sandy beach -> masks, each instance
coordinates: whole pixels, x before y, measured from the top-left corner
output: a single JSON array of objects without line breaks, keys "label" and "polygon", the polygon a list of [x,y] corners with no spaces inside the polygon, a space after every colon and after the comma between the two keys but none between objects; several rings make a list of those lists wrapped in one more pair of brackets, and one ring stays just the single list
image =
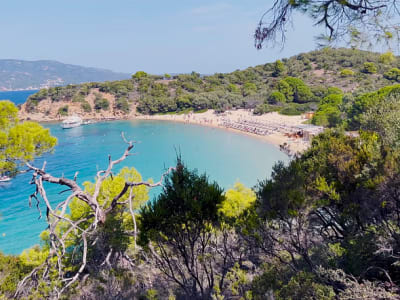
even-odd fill
[{"label": "sandy beach", "polygon": [[[100,111],[83,112],[79,103],[61,101],[52,103],[50,99],[40,101],[35,112],[28,112],[26,108],[26,103],[22,105],[18,115],[21,120],[30,120],[40,122],[59,122],[69,117],[67,116],[60,116],[58,112],[61,107],[68,105],[68,116],[77,115],[86,120],[102,121],[139,119],[142,120],[160,120],[178,122],[214,127],[229,130],[248,135],[264,140],[278,147],[282,150],[289,154],[294,154],[303,152],[310,144],[301,138],[297,138],[288,136],[287,132],[293,132],[292,127],[300,125],[307,120],[301,116],[289,116],[281,115],[276,112],[268,113],[260,116],[254,115],[252,111],[243,109],[233,110],[218,114],[211,110],[201,113],[173,114],[141,115],[136,112],[136,107],[133,108],[129,114],[124,114],[113,109],[115,100],[113,95],[105,94],[110,103],[110,110]],[[93,107],[94,94],[91,94],[85,98]]]},{"label": "sandy beach", "polygon": [[[284,132],[286,127],[288,130],[290,127],[300,125],[307,120],[300,116],[289,116],[281,115],[276,112],[269,113],[259,116],[253,115],[252,111],[241,109],[238,110],[228,111],[222,114],[215,114],[212,109],[202,113],[195,113],[176,115],[178,114],[170,115],[137,115],[132,119],[151,120],[158,120],[180,122],[191,124],[196,124],[229,130],[243,134],[249,135],[256,138],[262,139],[278,147],[285,144],[288,152],[292,154],[303,152],[309,146],[309,142],[305,141],[300,138],[295,138],[287,136]],[[250,131],[236,129],[226,125],[242,123],[245,122],[252,122],[269,126],[282,128],[282,130],[274,130],[267,134],[257,134]]]}]

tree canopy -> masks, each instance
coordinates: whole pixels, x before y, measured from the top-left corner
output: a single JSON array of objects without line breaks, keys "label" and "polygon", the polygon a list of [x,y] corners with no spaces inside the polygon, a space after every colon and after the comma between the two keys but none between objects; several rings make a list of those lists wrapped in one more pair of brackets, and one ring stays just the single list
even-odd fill
[{"label": "tree canopy", "polygon": [[30,161],[46,152],[51,151],[56,144],[57,139],[51,136],[49,130],[44,128],[35,122],[19,122],[17,114],[18,110],[16,106],[11,101],[0,101],[0,175],[6,173],[11,175],[15,175],[18,167],[22,165],[26,162]]},{"label": "tree canopy", "polygon": [[398,0],[379,0],[375,1],[361,0],[347,0],[343,1],[335,0],[275,0],[270,8],[262,17],[257,27],[254,35],[256,48],[261,49],[265,43],[269,43],[284,42],[286,28],[289,24],[294,23],[293,16],[295,12],[299,12],[308,16],[313,20],[315,25],[324,27],[329,33],[323,37],[328,42],[341,38],[342,40],[347,37],[348,42],[353,44],[362,42],[366,35],[373,39],[375,43],[383,40],[387,42],[394,41],[398,28],[395,23],[391,21],[399,15],[398,10]]}]

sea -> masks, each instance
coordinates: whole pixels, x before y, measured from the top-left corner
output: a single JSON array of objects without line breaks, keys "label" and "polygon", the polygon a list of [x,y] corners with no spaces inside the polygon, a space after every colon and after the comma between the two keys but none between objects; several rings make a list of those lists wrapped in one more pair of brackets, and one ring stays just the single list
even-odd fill
[{"label": "sea", "polygon": [[10,100],[14,102],[17,105],[23,104],[29,96],[37,92],[39,90],[22,90],[20,91],[6,91],[0,92],[0,100]]},{"label": "sea", "polygon": [[[165,170],[176,163],[176,159],[179,154],[190,169],[197,169],[199,173],[206,173],[211,181],[215,181],[226,190],[232,187],[238,180],[249,187],[255,186],[259,181],[270,177],[273,165],[278,161],[288,162],[289,158],[276,147],[260,139],[221,129],[173,122],[144,120],[101,122],[65,130],[55,123],[41,124],[50,130],[52,135],[58,137],[58,143],[53,153],[44,155],[33,163],[39,167],[46,161],[46,171],[55,176],[63,176],[71,178],[78,172],[77,182],[81,184],[86,181],[93,181],[97,171],[107,168],[108,154],[114,159],[119,158],[127,147],[121,136],[122,131],[126,138],[135,141],[133,152],[135,155],[129,157],[115,168],[115,172],[125,166],[137,168],[144,179],[152,178],[156,182]],[[25,249],[40,243],[40,233],[46,229],[45,208],[42,201],[38,204],[43,216],[41,219],[35,200],[29,207],[28,197],[36,190],[30,183],[32,173],[19,174],[12,182],[0,184],[0,251],[7,254],[19,254]],[[68,193],[60,193],[64,189],[52,184],[45,184],[48,196],[53,206],[64,199]],[[6,94],[9,99],[19,104],[24,102],[22,98],[30,95],[31,91],[23,93],[19,91],[15,92],[0,93],[0,100]],[[160,193],[161,187],[150,190],[150,200]]]}]

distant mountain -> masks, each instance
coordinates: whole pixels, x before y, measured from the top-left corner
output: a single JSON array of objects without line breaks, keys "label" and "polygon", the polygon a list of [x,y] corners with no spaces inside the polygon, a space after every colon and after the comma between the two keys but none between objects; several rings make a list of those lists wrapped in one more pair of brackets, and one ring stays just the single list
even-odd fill
[{"label": "distant mountain", "polygon": [[46,60],[34,61],[29,61],[9,59],[0,59],[0,91],[32,89],[37,89],[72,84],[77,84],[86,82],[101,81],[112,81],[130,78],[130,74],[113,72],[109,70],[97,68],[86,67],[75,65],[65,64],[55,61]]}]

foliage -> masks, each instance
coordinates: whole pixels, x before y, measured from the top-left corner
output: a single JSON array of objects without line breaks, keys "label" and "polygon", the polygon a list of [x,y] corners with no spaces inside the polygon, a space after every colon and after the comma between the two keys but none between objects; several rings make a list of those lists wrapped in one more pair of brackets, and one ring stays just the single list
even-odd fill
[{"label": "foliage", "polygon": [[69,108],[67,104],[66,106],[60,107],[58,111],[58,114],[61,116],[68,116],[68,110]]},{"label": "foliage", "polygon": [[142,71],[137,71],[133,76],[132,74],[132,78],[135,79],[140,79],[148,77],[148,74],[146,72]]},{"label": "foliage", "polygon": [[254,83],[250,82],[246,82],[243,86],[242,92],[243,94],[243,96],[248,96],[256,93],[257,89],[257,87]]},{"label": "foliage", "polygon": [[259,22],[254,35],[256,48],[261,49],[263,45],[269,43],[274,46],[277,43],[284,43],[286,37],[287,25],[295,23],[293,19],[296,17],[297,13],[303,14],[312,19],[314,25],[322,25],[328,33],[317,37],[321,46],[344,41],[353,46],[371,42],[369,43],[375,45],[383,44],[390,49],[388,46],[395,38],[399,30],[396,24],[389,22],[398,16],[398,12],[395,5],[398,3],[388,0],[381,0],[373,2],[341,1],[336,1],[322,0],[324,1],[310,0],[306,1],[300,0],[275,0],[264,14]]},{"label": "foliage", "polygon": [[17,257],[13,256],[7,256],[1,253],[0,254],[0,288],[1,296],[0,294],[1,299],[12,299],[14,293],[17,287],[18,283],[27,273],[31,271],[32,267],[26,264]]},{"label": "foliage", "polygon": [[313,95],[310,89],[301,79],[293,77],[287,77],[279,82],[278,87],[279,91],[286,96],[287,101],[293,101],[297,103],[304,103],[313,101]]},{"label": "foliage", "polygon": [[349,121],[349,129],[360,129],[360,119],[364,113],[368,111],[372,107],[381,103],[390,96],[399,94],[400,90],[400,85],[396,84],[397,85],[387,86],[376,91],[359,95],[352,104],[347,110],[347,113]]},{"label": "foliage", "polygon": [[286,71],[286,69],[284,65],[281,60],[277,60],[274,65],[273,67],[273,71],[272,76],[274,77],[278,77],[284,75]]},{"label": "foliage", "polygon": [[38,124],[33,122],[19,122],[17,116],[17,109],[13,103],[9,101],[0,101],[0,173],[10,173],[11,175],[15,175],[18,167],[24,164],[25,162],[30,161],[44,153],[51,151],[57,142],[57,139],[51,136],[49,130],[44,128]]},{"label": "foliage", "polygon": [[[233,257],[242,251],[234,233],[220,223],[219,205],[223,205],[222,211],[230,216],[234,214],[228,207],[238,200],[235,196],[224,205],[225,198],[222,193],[222,189],[215,183],[209,183],[206,175],[198,175],[196,171],[189,171],[179,160],[176,169],[166,178],[163,193],[141,210],[140,227],[141,235],[141,244],[149,248],[161,272],[177,284],[176,294],[197,299],[209,299],[220,296],[221,291],[226,295],[230,295],[225,285],[229,284],[229,280],[225,277],[229,271],[234,269],[235,263]],[[238,186],[238,193],[248,194],[252,198],[250,191]],[[243,203],[242,208],[248,205]],[[236,288],[231,292],[237,292]]]},{"label": "foliage", "polygon": [[388,52],[381,54],[379,58],[379,61],[384,64],[390,64],[394,62],[395,62],[396,59],[394,54],[392,53],[394,52],[389,51]]},{"label": "foliage", "polygon": [[83,111],[87,113],[92,111],[91,105],[86,101],[85,101],[81,103],[81,107],[83,110]]},{"label": "foliage", "polygon": [[363,72],[369,74],[373,74],[377,72],[377,68],[374,63],[370,62],[365,62],[363,65],[362,73]]},{"label": "foliage", "polygon": [[255,192],[248,188],[239,182],[234,184],[234,188],[226,191],[224,200],[221,204],[219,210],[220,213],[229,218],[238,217],[255,202],[256,198]]},{"label": "foliage", "polygon": [[103,97],[99,94],[97,94],[95,99],[94,102],[94,109],[97,111],[104,110],[108,110],[110,105],[109,102],[106,98],[101,98]]},{"label": "foliage", "polygon": [[271,112],[278,111],[280,110],[280,107],[278,106],[266,104],[262,103],[263,104],[259,104],[254,108],[253,113],[253,114],[258,115],[260,115]]},{"label": "foliage", "polygon": [[312,119],[312,124],[318,125],[326,127],[336,127],[342,123],[341,113],[340,106],[343,101],[343,95],[339,94],[330,94],[323,99],[320,104],[317,110]]},{"label": "foliage", "polygon": [[284,103],[286,99],[285,100],[285,95],[278,91],[273,91],[268,98],[268,102],[269,104],[273,104]]},{"label": "foliage", "polygon": [[[225,193],[215,182],[209,182],[208,177],[188,169],[179,158],[176,168],[165,177],[163,191],[149,203],[146,186],[134,187],[133,208],[138,216],[138,229],[126,206],[127,194],[118,200],[122,205],[88,236],[88,250],[87,263],[79,281],[79,289],[71,288],[65,296],[94,298],[99,297],[151,299],[155,297],[186,299],[356,299],[366,297],[381,299],[396,299],[400,293],[397,283],[400,279],[398,270],[400,247],[398,240],[400,208],[398,197],[400,178],[397,119],[398,96],[392,93],[382,103],[374,102],[363,116],[369,125],[358,137],[352,137],[339,130],[329,129],[312,140],[311,147],[301,156],[295,157],[286,164],[280,162],[275,165],[271,176],[251,190],[239,183]],[[2,266],[15,270],[16,274],[6,273],[8,292],[7,297],[11,298],[17,281],[46,258],[52,240],[46,230],[42,235],[45,247],[29,249],[19,257],[20,265],[13,265],[12,257],[0,262],[0,271]],[[135,169],[124,168],[117,175],[107,177],[101,185],[98,200],[100,206],[108,208],[127,182],[137,182],[143,180]],[[75,230],[68,231],[67,223],[59,221],[56,234],[64,233],[68,234],[63,262],[70,274],[77,274],[82,244]],[[70,203],[68,217],[75,221],[83,220],[79,225],[84,231],[92,224],[84,218],[94,218],[90,206],[75,197]],[[320,107],[344,105],[344,97],[340,90],[332,88],[320,103]],[[38,298],[51,295],[52,287],[58,287],[57,276],[51,275],[50,285],[46,286],[39,282],[30,286],[31,296],[40,291]],[[93,195],[96,183],[86,182],[85,194]],[[139,245],[134,244],[134,233],[139,233]]]},{"label": "foliage", "polygon": [[[41,90],[37,93],[30,96],[25,106],[27,111],[31,112],[35,111],[39,102],[45,99],[52,101],[63,101],[67,103],[71,101],[83,102],[85,97],[90,94],[99,94],[101,103],[108,93],[115,97],[116,104],[115,111],[119,111],[125,114],[129,113],[127,108],[135,104],[139,113],[148,114],[182,112],[188,109],[192,110],[213,109],[219,112],[234,108],[253,108],[258,107],[256,113],[280,110],[283,102],[318,102],[327,96],[329,88],[337,87],[347,92],[354,92],[358,95],[362,93],[373,91],[388,85],[391,75],[384,77],[385,73],[391,74],[387,62],[381,54],[353,49],[342,49],[324,48],[324,49],[307,53],[303,53],[290,58],[258,66],[223,74],[217,73],[213,75],[201,76],[197,73],[175,75],[171,80],[162,80],[163,76],[151,75],[141,71],[133,75],[132,79],[110,82],[95,82]],[[377,69],[377,75],[364,72],[364,63],[373,63]],[[400,61],[398,57],[394,57],[393,65],[398,65]],[[279,95],[275,93],[277,90],[285,96],[285,100]],[[274,108],[263,105],[267,100]],[[293,110],[287,108],[283,111]]]},{"label": "foliage", "polygon": [[303,113],[310,111],[315,110],[316,104],[314,103],[303,103],[305,104],[289,103],[291,104],[284,105],[279,111],[280,114],[285,115],[300,115]]},{"label": "foliage", "polygon": [[129,113],[130,109],[130,107],[127,99],[123,97],[121,98],[116,99],[115,106],[115,108],[119,110],[124,112],[125,113]]},{"label": "foliage", "polygon": [[355,72],[353,70],[349,69],[342,69],[340,72],[340,76],[343,77],[350,77],[355,75]]},{"label": "foliage", "polygon": [[388,97],[383,101],[373,104],[366,112],[361,115],[360,120],[360,125],[362,129],[370,131],[377,132],[382,139],[385,144],[386,145],[392,148],[399,148],[400,144],[400,121],[399,117],[400,111],[400,94],[395,94]]},{"label": "foliage", "polygon": [[396,68],[393,68],[383,74],[386,79],[398,82],[400,81],[400,69]]},{"label": "foliage", "polygon": [[157,199],[146,206],[140,211],[141,219],[141,239],[144,246],[150,240],[157,240],[172,237],[180,231],[183,227],[188,229],[195,228],[199,230],[207,230],[209,225],[215,225],[218,220],[218,210],[217,206],[223,201],[222,189],[215,183],[209,183],[206,175],[199,175],[195,172],[189,171],[179,160],[176,169],[166,179],[164,191]]}]

